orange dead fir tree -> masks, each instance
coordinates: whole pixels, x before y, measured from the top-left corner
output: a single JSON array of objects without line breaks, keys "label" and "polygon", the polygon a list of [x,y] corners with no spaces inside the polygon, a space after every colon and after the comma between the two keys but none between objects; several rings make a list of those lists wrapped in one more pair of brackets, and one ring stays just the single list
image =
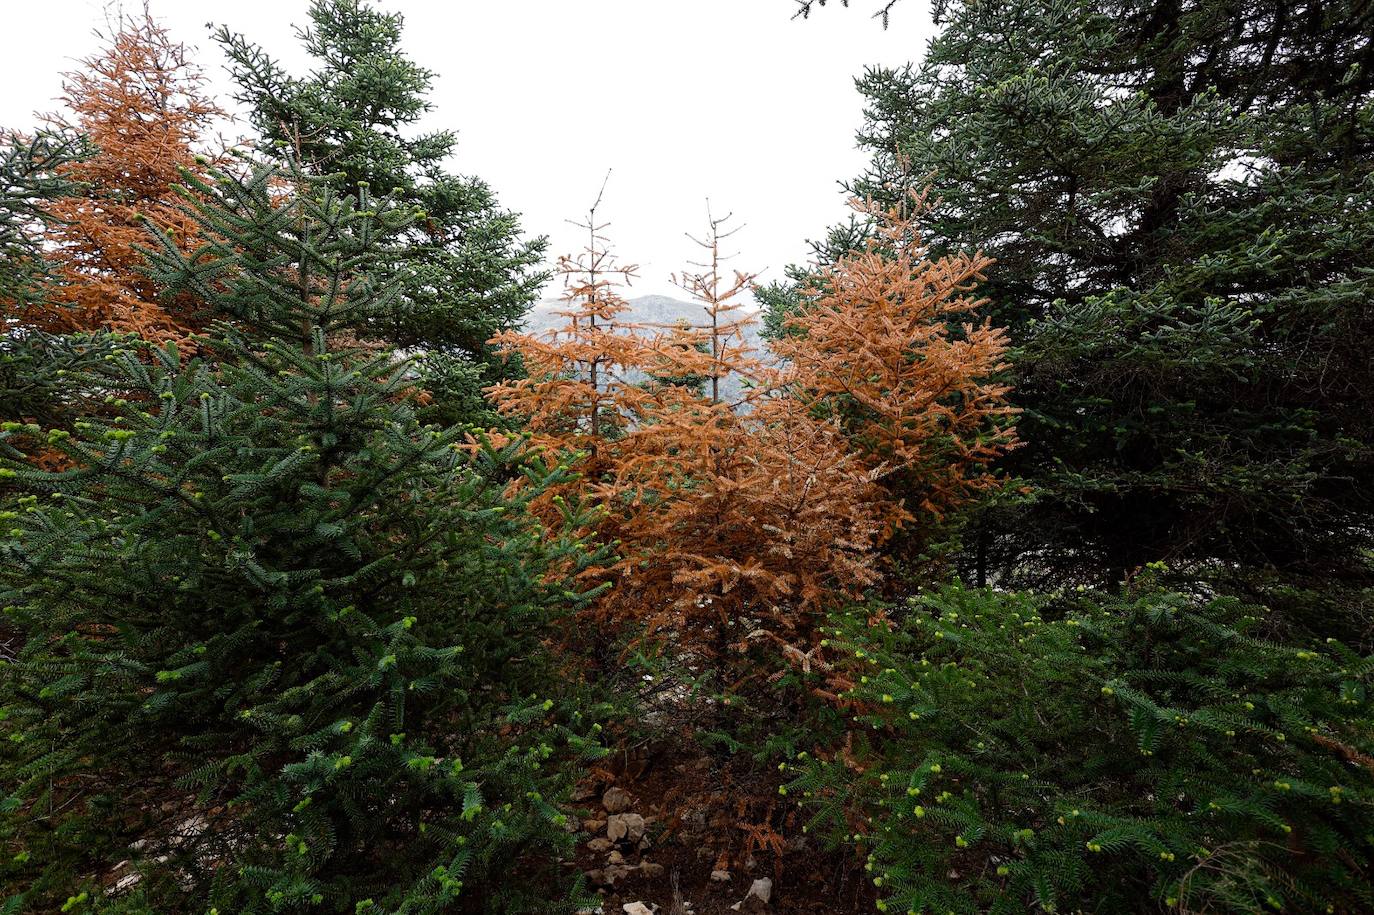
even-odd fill
[{"label": "orange dead fir tree", "polygon": [[184,203],[174,188],[182,182],[182,169],[197,169],[196,150],[221,112],[203,93],[203,76],[189,59],[185,46],[177,43],[145,12],[140,18],[126,18],[103,52],[82,62],[82,69],[66,75],[64,100],[75,121],[69,125],[53,115],[53,125],[85,134],[96,149],[92,155],[63,167],[63,176],[81,189],[50,204],[46,242],[60,281],[46,302],[29,309],[19,320],[34,328],[54,332],[106,330],[133,333],[157,342],[182,338],[198,329],[202,321],[187,301],[159,301],[157,288],[142,272],[149,231],[141,222],[144,218],[162,227],[175,240],[190,249],[196,245],[195,222],[181,210]]},{"label": "orange dead fir tree", "polygon": [[504,355],[521,357],[527,377],[497,384],[486,391],[501,413],[519,417],[534,444],[555,453],[581,453],[578,469],[586,479],[599,479],[614,458],[606,447],[626,432],[646,391],[634,378],[649,368],[653,353],[632,324],[623,319],[629,307],[619,290],[633,281],[637,267],[619,264],[603,233],[608,224],[597,223],[600,196],[581,225],[588,232],[588,245],[580,255],[560,257],[556,272],[565,279],[564,308],[557,312],[565,323],[540,335],[508,331],[491,340]]},{"label": "orange dead fir tree", "polygon": [[[708,236],[698,241],[708,256],[677,282],[703,305],[702,323],[655,338],[656,374],[701,380],[699,384],[661,387],[640,402],[636,429],[620,444],[614,471],[600,491],[625,556],[616,568],[616,586],[602,605],[618,621],[632,620],[699,653],[717,657],[762,639],[790,646],[803,641],[825,596],[858,589],[872,580],[871,556],[879,529],[879,491],[867,467],[847,451],[838,427],[799,410],[785,416],[785,399],[777,395],[778,371],[764,363],[748,344],[746,332],[753,321],[742,297],[756,277],[736,271],[730,280],[723,276],[721,242],[729,236],[724,219],[710,218]],[[727,377],[742,386],[734,401],[723,396]]]},{"label": "orange dead fir tree", "polygon": [[[765,644],[806,665],[815,656],[825,607],[880,582],[884,547],[902,525],[941,519],[996,481],[986,464],[1015,444],[1004,387],[996,382],[1006,345],[1001,333],[965,319],[981,303],[971,296],[987,260],[974,256],[929,260],[910,218],[875,211],[880,233],[869,248],[842,258],[826,270],[780,351],[787,361],[768,365],[746,343],[751,314],[742,306],[753,275],[722,272],[723,220],[711,220],[704,263],[678,280],[704,307],[700,324],[662,328],[626,323],[594,218],[588,222],[592,242],[582,258],[561,263],[570,283],[565,326],[540,338],[511,333],[497,340],[524,358],[530,377],[491,389],[501,410],[523,417],[537,442],[556,455],[578,454],[579,496],[594,498],[603,509],[598,534],[619,545],[620,561],[594,573],[614,585],[591,611],[619,631],[637,630],[700,657],[722,660]],[[742,393],[732,400],[724,395],[726,378],[740,378]],[[765,675],[776,668],[740,665]]]},{"label": "orange dead fir tree", "polygon": [[883,493],[874,474],[849,450],[838,426],[783,407],[776,399],[747,416],[723,417],[709,407],[674,415],[639,437],[616,477],[617,493],[635,500],[617,531],[626,551],[616,588],[604,604],[616,619],[641,621],[651,633],[674,636],[676,643],[716,658],[764,642],[806,652],[826,603],[876,582],[874,552],[883,532]]},{"label": "orange dead fir tree", "polygon": [[900,209],[886,210],[857,200],[852,206],[873,220],[875,232],[867,246],[820,270],[804,307],[788,322],[789,333],[774,349],[790,365],[788,382],[794,395],[818,414],[836,418],[853,448],[882,473],[885,485],[901,503],[900,521],[937,522],[998,482],[988,465],[1018,445],[1004,378],[1007,341],[1005,332],[973,317],[986,302],[975,293],[991,260],[978,253],[962,253],[930,259],[917,222],[930,203],[923,193]]},{"label": "orange dead fir tree", "polygon": [[[705,251],[705,260],[690,265],[697,269],[674,276],[674,282],[703,306],[704,323],[686,329],[692,337],[691,351],[679,347],[666,355],[689,361],[688,369],[703,378],[711,404],[722,404],[724,381],[733,375],[745,382],[745,400],[768,387],[764,365],[747,341],[746,331],[757,322],[746,309],[744,296],[752,287],[758,275],[736,271],[728,282],[724,275],[722,245],[737,229],[726,228],[732,216],[716,217],[711,214],[708,202],[708,234],[703,238],[688,237]],[[692,352],[700,353],[705,359],[694,359]]]}]

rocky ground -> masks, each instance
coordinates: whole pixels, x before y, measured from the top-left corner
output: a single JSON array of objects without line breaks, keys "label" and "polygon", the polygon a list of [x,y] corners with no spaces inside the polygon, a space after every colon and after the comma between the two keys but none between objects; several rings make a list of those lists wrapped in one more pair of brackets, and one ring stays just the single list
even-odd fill
[{"label": "rocky ground", "polygon": [[582,813],[576,862],[602,902],[587,915],[729,915],[736,912],[800,915],[804,913],[866,913],[874,911],[872,889],[854,858],[825,852],[802,833],[794,812],[777,808],[777,801],[740,801],[739,797],[776,797],[776,787],[764,773],[704,756],[683,759],[666,749],[620,760],[615,769],[599,770],[579,787],[574,799]]}]

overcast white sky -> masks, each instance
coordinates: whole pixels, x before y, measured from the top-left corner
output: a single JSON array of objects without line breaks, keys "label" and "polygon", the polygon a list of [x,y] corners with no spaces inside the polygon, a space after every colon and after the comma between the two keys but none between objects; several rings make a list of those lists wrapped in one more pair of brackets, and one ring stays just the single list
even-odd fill
[{"label": "overcast white sky", "polygon": [[[805,22],[791,19],[793,0],[378,0],[383,9],[405,13],[405,50],[438,74],[426,126],[457,129],[460,139],[454,170],[486,178],[506,206],[522,213],[527,232],[551,235],[554,254],[579,246],[583,237],[565,221],[585,214],[608,168],[614,170],[603,207],[619,255],[643,268],[633,294],[673,293],[668,276],[694,253],[684,231],[701,232],[707,196],[717,212],[732,210],[745,227],[733,240],[741,255],[733,265],[778,279],[785,264],[805,258],[805,241],[845,215],[837,180],[855,175],[865,160],[853,143],[863,107],[852,81],[868,64],[900,64],[920,57],[932,29],[925,0],[909,0],[897,8],[888,32],[868,16],[866,0],[847,10],[834,3]],[[92,30],[105,21],[108,0],[5,0],[8,41],[0,62],[0,126],[28,128],[34,111],[53,110],[63,71],[98,47]],[[246,33],[298,73],[306,64],[291,27],[306,20],[307,0],[152,0],[152,10],[178,38],[201,49],[198,57],[217,91],[227,95],[221,56],[206,32],[210,20]]]}]

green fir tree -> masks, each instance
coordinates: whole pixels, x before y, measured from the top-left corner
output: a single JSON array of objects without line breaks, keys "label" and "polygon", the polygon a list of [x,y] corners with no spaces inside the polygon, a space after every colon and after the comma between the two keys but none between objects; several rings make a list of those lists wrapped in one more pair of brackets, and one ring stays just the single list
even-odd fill
[{"label": "green fir tree", "polygon": [[416,125],[432,108],[426,97],[436,75],[408,58],[401,49],[403,16],[381,11],[364,0],[312,0],[309,25],[297,33],[315,65],[305,76],[293,76],[250,40],[223,27],[215,35],[229,57],[239,102],[248,106],[251,122],[265,141],[286,151],[342,193],[355,193],[360,186],[377,195],[389,195],[424,212],[394,238],[381,269],[400,292],[388,313],[377,316],[369,330],[400,346],[419,348],[423,354],[417,364],[436,399],[428,415],[446,421],[491,417],[480,401],[479,390],[512,372],[486,343],[494,334],[517,327],[549,276],[540,266],[546,245],[545,239],[523,240],[517,215],[501,208],[492,189],[483,180],[447,171],[458,144],[454,131],[415,132]]},{"label": "green fir tree", "polygon": [[[518,439],[505,447],[416,420],[407,359],[357,342],[360,330],[394,306],[388,260],[416,217],[410,205],[257,164],[195,185],[207,244],[189,256],[158,235],[151,269],[170,292],[195,295],[224,317],[195,359],[130,340],[67,379],[68,390],[105,393],[106,411],[65,430],[11,422],[0,435],[0,482],[6,489],[0,549],[0,607],[23,641],[0,686],[0,846],[4,912],[257,913],[296,911],[394,913],[558,911],[569,887],[544,869],[570,842],[560,801],[566,761],[597,752],[591,722],[544,648],[552,621],[590,596],[569,590],[568,578],[598,556],[572,536],[548,536],[525,509],[528,501],[565,472],[532,461]],[[58,473],[33,469],[26,450],[35,440],[66,455],[72,466]],[[566,503],[570,529],[586,520]]]},{"label": "green fir tree", "polygon": [[[1374,364],[1367,352],[1374,322],[1374,16],[1367,4],[1228,0],[1015,0],[950,0],[934,7],[939,31],[919,65],[871,70],[858,83],[868,108],[860,142],[873,153],[872,165],[849,189],[885,201],[928,183],[941,200],[928,220],[935,249],[980,248],[996,259],[983,290],[994,322],[1011,328],[1016,345],[1014,377],[1024,447],[1005,464],[1037,489],[1034,500],[987,512],[970,538],[967,572],[1029,583],[1114,582],[1150,559],[1171,558],[1181,575],[1247,568],[1325,584],[1367,582],[1374,515]],[[822,260],[851,246],[865,228],[847,224],[816,246]],[[783,311],[801,304],[794,286],[771,290],[775,334]]]},{"label": "green fir tree", "polygon": [[921,594],[885,618],[867,606],[836,614],[826,644],[837,661],[846,740],[817,726],[782,770],[792,778],[781,790],[809,813],[808,831],[859,851],[881,896],[880,911],[1013,915],[1034,912],[1360,912],[1374,908],[1374,776],[1370,689],[1374,684],[1374,656],[1362,656],[1336,641],[1290,640],[1280,614],[1228,598],[1201,600],[1159,589],[1157,566],[1117,596],[1078,592],[1056,597],[949,586]]},{"label": "green fir tree", "polygon": [[[44,206],[61,197],[81,191],[79,187],[62,175],[60,167],[90,153],[89,143],[79,136],[44,130],[33,136],[5,135],[0,153],[0,391],[0,421],[38,422],[47,428],[69,428],[74,419],[92,409],[100,409],[96,392],[74,390],[68,379],[107,355],[116,343],[112,339],[56,336],[34,329],[29,309],[46,305],[59,280],[44,254],[43,241],[49,218]],[[19,641],[17,632],[0,620],[0,656]],[[37,462],[58,458],[56,453],[31,440],[26,446]]]}]

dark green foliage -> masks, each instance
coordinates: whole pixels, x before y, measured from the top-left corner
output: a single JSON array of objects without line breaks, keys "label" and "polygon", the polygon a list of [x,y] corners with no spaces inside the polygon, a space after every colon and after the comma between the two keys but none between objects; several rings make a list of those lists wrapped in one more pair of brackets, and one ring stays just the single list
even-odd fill
[{"label": "dark green foliage", "polygon": [[[562,476],[527,457],[521,445],[465,447],[462,429],[419,425],[408,397],[410,366],[400,355],[357,345],[358,328],[390,308],[396,289],[370,270],[414,217],[410,208],[365,193],[347,197],[303,177],[257,166],[197,187],[208,202],[196,205],[210,242],[189,257],[162,238],[152,269],[170,289],[195,295],[225,316],[196,359],[134,343],[118,346],[66,381],[71,390],[108,392],[106,413],[61,431],[10,423],[0,435],[0,475],[11,492],[1,526],[0,605],[25,642],[2,684],[0,883],[11,896],[4,910],[148,913],[561,911],[562,889],[545,871],[570,841],[558,805],[567,761],[597,752],[590,722],[542,647],[551,620],[589,597],[570,592],[564,579],[598,557],[572,536],[547,537],[526,510],[527,501]],[[58,474],[36,471],[19,448],[36,440],[67,455],[75,466]],[[510,497],[506,483],[520,474],[530,485]],[[568,506],[570,527],[584,520]]]},{"label": "dark green foliage", "polygon": [[74,402],[87,399],[81,393],[70,390],[65,382],[66,375],[95,356],[103,355],[104,346],[76,340],[70,341],[31,331],[25,321],[26,308],[43,302],[57,281],[43,255],[44,204],[74,191],[73,184],[59,175],[59,166],[73,161],[90,151],[83,139],[45,131],[34,137],[5,136],[0,151],[0,309],[3,313],[0,335],[0,419],[36,421],[50,427],[68,421]]},{"label": "dark green foliage", "polygon": [[845,751],[806,755],[786,767],[794,777],[784,790],[812,812],[811,829],[861,848],[892,912],[1157,911],[1160,904],[1188,911],[1368,911],[1374,904],[1374,723],[1370,703],[1374,658],[1362,658],[1336,642],[1308,645],[1271,641],[1271,612],[1228,599],[1198,600],[1158,590],[1144,578],[1119,597],[1103,598],[1089,592],[1054,600],[953,586],[910,600],[890,627],[860,612],[837,615],[828,645],[846,657],[835,679],[852,678],[841,699],[851,705],[855,740]]},{"label": "dark green foliage", "polygon": [[[497,381],[507,370],[486,343],[493,335],[518,325],[549,275],[539,269],[546,241],[522,241],[518,217],[500,208],[493,191],[478,178],[450,174],[445,168],[458,143],[455,132],[409,133],[431,106],[425,99],[435,75],[406,57],[401,49],[402,16],[383,12],[362,0],[312,0],[309,26],[298,33],[316,68],[304,76],[293,76],[243,36],[222,29],[215,35],[231,61],[232,74],[239,87],[236,99],[249,107],[251,121],[265,141],[285,150],[343,194],[364,186],[377,196],[389,195],[424,212],[395,236],[379,269],[401,292],[386,313],[377,315],[368,330],[398,345],[436,353],[432,362],[422,357],[417,364],[437,399],[453,399],[449,411],[482,406],[474,397],[480,386],[455,369],[457,361],[469,362],[482,385]],[[477,418],[492,419],[484,410]]]},{"label": "dark green foliage", "polygon": [[15,332],[0,339],[0,417],[11,417],[40,424],[46,429],[67,428],[75,417],[102,408],[99,401],[109,392],[99,388],[79,389],[73,387],[73,382],[120,345],[120,338],[112,335],[57,335]]},{"label": "dark green foliage", "polygon": [[61,165],[74,160],[88,151],[80,138],[44,132],[30,138],[0,133],[0,219],[0,303],[5,309],[4,327],[7,332],[22,309],[43,296],[43,287],[52,280],[41,249],[41,229],[43,221],[43,204],[71,192],[74,188],[57,173]]},{"label": "dark green foliage", "polygon": [[[939,33],[919,66],[872,70],[858,83],[868,105],[861,141],[874,155],[872,167],[850,189],[884,199],[929,182],[942,201],[928,219],[935,250],[979,247],[998,260],[984,288],[992,319],[1012,329],[1022,449],[1005,465],[1042,491],[1034,503],[984,516],[982,570],[1033,582],[1119,581],[1124,572],[1156,558],[1217,568],[1239,564],[1317,578],[1365,577],[1374,515],[1374,364],[1367,352],[1374,320],[1374,14],[1368,3],[1088,0],[966,1],[936,4]],[[846,225],[819,247],[823,259],[855,233]]]}]

